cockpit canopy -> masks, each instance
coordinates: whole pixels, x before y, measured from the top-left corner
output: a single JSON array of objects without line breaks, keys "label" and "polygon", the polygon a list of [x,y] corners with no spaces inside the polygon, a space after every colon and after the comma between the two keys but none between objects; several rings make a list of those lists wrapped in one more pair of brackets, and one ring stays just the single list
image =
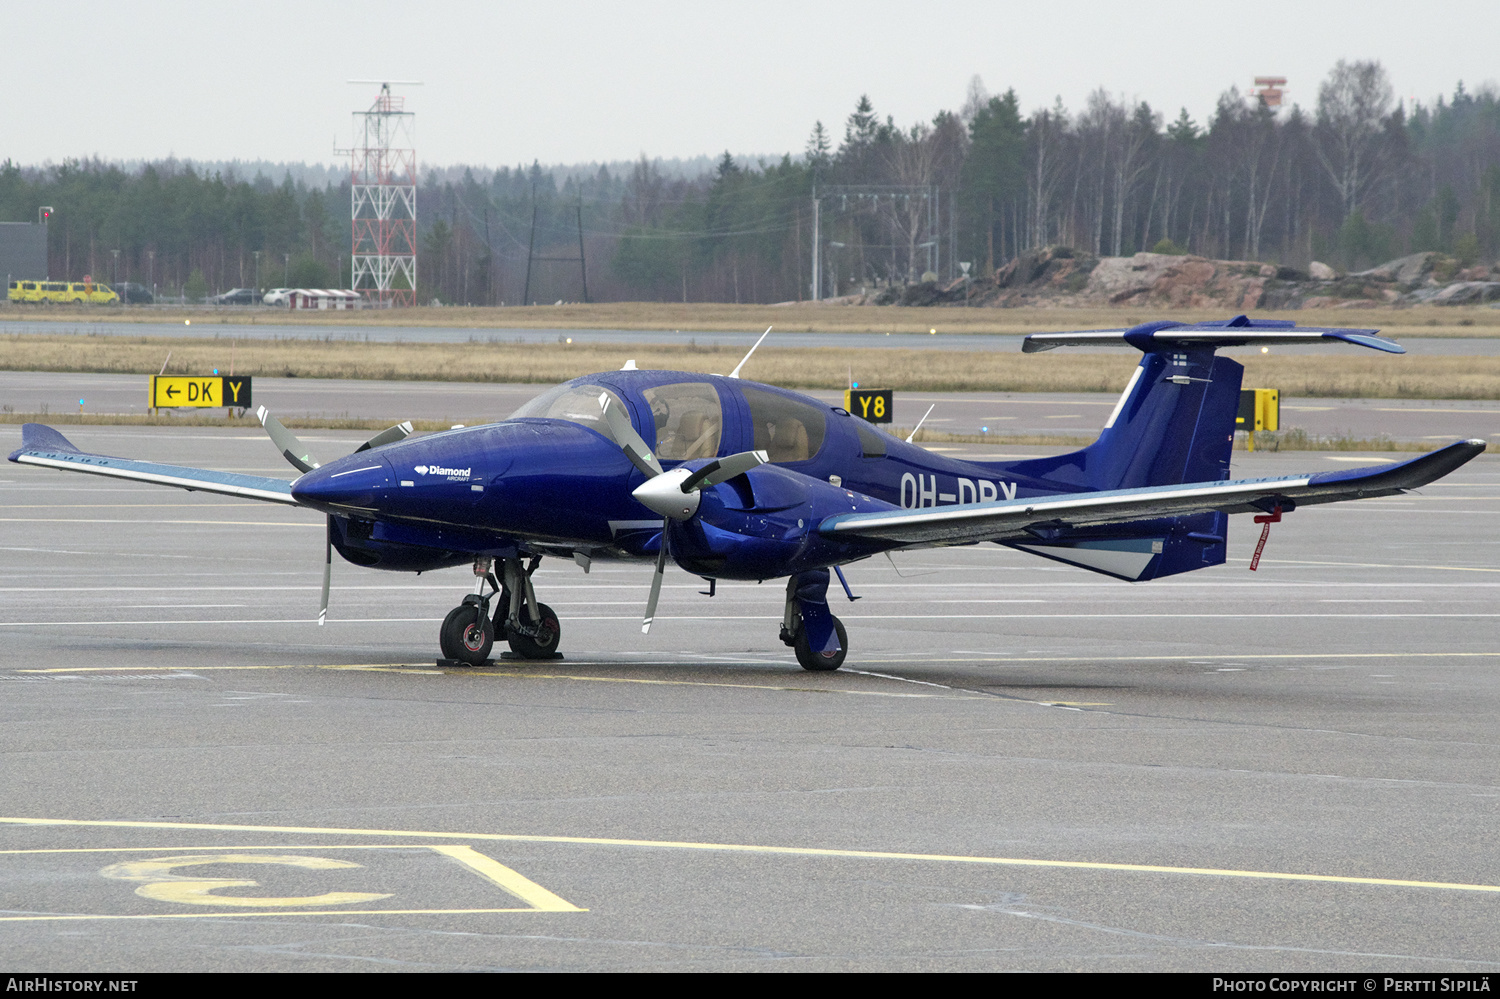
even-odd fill
[{"label": "cockpit canopy", "polygon": [[[725,433],[725,414],[720,392],[739,393],[747,409],[752,430],[750,448],[766,451],[772,463],[804,462],[818,456],[827,433],[827,409],[756,385],[715,383],[704,380],[681,380],[642,388],[639,398],[650,414],[651,425],[640,427],[658,458],[666,462],[713,458],[719,454]],[[599,405],[600,394],[608,395],[623,411],[629,411],[616,391],[599,384],[572,384],[556,386],[517,409],[511,418],[550,418],[579,423],[614,441]],[[733,447],[744,446],[732,440]]]}]

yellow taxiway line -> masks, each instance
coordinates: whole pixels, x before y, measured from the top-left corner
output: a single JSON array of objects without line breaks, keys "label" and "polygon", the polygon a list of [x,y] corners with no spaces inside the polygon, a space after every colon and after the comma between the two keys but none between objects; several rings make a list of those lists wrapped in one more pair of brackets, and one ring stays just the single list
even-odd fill
[{"label": "yellow taxiway line", "polygon": [[24,817],[0,817],[0,823],[12,826],[172,830],[444,839],[483,842],[509,842],[768,855],[795,857],[947,863],[1013,867],[1215,877],[1237,879],[1500,893],[1500,885],[1390,878],[1184,866],[880,851],[664,840],[433,831],[139,821],[83,820]]}]

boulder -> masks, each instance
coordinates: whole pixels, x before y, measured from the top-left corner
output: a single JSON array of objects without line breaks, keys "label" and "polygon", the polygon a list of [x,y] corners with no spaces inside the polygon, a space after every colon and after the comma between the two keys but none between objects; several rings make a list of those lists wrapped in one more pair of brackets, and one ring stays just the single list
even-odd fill
[{"label": "boulder", "polygon": [[1337,273],[1333,268],[1326,264],[1319,261],[1312,261],[1308,268],[1308,272],[1311,278],[1315,280],[1326,281],[1337,279]]},{"label": "boulder", "polygon": [[1392,260],[1370,269],[1349,275],[1350,277],[1385,282],[1392,282],[1405,285],[1417,285],[1431,271],[1436,253],[1428,251],[1413,254]]},{"label": "boulder", "polygon": [[1500,282],[1488,281],[1465,281],[1451,284],[1444,287],[1428,299],[1429,304],[1449,306],[1479,304],[1500,298]]}]

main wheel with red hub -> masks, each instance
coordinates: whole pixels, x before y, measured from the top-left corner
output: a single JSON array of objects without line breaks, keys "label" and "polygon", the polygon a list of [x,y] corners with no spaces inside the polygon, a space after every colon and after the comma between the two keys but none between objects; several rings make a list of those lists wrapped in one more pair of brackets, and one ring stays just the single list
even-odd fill
[{"label": "main wheel with red hub", "polygon": [[440,645],[445,658],[460,661],[472,666],[481,666],[487,662],[493,645],[494,627],[476,604],[464,604],[451,611],[444,620],[440,633]]},{"label": "main wheel with red hub", "polygon": [[[531,636],[515,631],[508,632],[507,638],[513,654],[525,659],[547,659],[553,657],[560,643],[560,625],[556,614],[548,605],[539,603],[540,620],[536,625],[536,634]],[[518,614],[524,627],[531,624],[529,607],[524,602]]]}]

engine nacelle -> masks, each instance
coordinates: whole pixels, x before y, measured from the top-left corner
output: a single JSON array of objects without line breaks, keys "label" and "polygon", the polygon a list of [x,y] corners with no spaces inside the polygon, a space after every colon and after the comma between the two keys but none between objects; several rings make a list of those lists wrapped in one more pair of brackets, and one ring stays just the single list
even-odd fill
[{"label": "engine nacelle", "polygon": [[767,463],[704,491],[696,515],[685,521],[667,521],[670,554],[681,568],[704,577],[755,580],[776,578],[870,554],[869,541],[860,541],[859,548],[821,536],[815,529],[823,519],[839,514],[896,510],[894,505]]}]

